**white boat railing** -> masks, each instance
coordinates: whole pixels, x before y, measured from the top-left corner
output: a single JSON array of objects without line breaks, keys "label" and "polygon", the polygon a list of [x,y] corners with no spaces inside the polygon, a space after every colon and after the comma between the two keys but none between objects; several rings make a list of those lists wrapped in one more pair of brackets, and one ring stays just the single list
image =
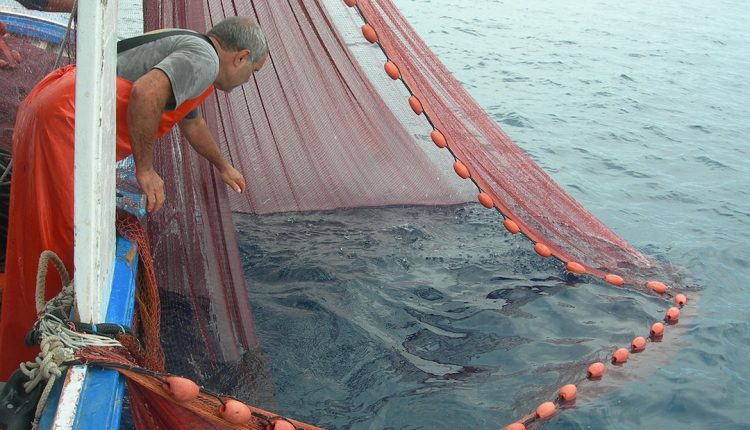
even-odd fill
[{"label": "white boat railing", "polygon": [[[116,292],[112,292],[116,240],[115,225],[115,140],[116,118],[115,104],[116,84],[117,0],[78,0],[78,12],[77,44],[74,194],[74,277],[77,313],[81,321],[89,323],[116,322],[129,325],[133,310],[134,258],[126,262],[124,256],[133,245],[121,239],[118,248],[119,279],[114,279]],[[124,382],[115,370],[96,370],[83,366],[75,366],[68,370],[63,385],[56,387],[39,427],[60,430],[75,429],[110,429],[119,427]]]},{"label": "white boat railing", "polygon": [[74,273],[77,307],[81,322],[103,322],[108,306],[115,252],[115,102],[117,19],[117,0],[80,0],[78,7],[78,23],[86,23],[77,28],[77,54],[75,152],[75,189],[74,236],[75,242]]}]

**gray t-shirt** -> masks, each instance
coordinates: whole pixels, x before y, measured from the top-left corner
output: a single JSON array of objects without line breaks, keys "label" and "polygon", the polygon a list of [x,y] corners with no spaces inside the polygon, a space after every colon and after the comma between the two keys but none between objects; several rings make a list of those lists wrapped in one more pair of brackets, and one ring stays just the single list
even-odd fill
[{"label": "gray t-shirt", "polygon": [[[185,101],[196,97],[203,93],[209,85],[213,84],[219,70],[219,59],[215,49],[208,41],[203,38],[187,34],[176,34],[148,41],[118,54],[117,63],[117,76],[133,82],[152,69],[156,68],[163,71],[169,78],[176,103],[167,106],[167,110],[173,110]],[[198,112],[194,111],[187,116],[190,118],[195,117]]]}]

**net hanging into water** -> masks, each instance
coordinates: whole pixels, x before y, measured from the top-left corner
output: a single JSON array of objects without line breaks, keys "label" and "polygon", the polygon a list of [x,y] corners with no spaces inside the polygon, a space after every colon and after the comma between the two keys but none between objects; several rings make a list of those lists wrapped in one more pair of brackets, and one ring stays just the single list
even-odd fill
[{"label": "net hanging into water", "polygon": [[[169,207],[151,221],[154,252],[164,275],[159,284],[179,295],[192,295],[193,316],[204,334],[210,325],[220,336],[249,347],[254,343],[250,313],[238,261],[229,210],[262,213],[407,204],[448,204],[474,200],[478,191],[471,182],[458,178],[452,170],[453,156],[445,149],[438,149],[429,139],[434,125],[445,137],[452,154],[468,167],[472,180],[531,240],[545,245],[559,260],[579,263],[588,273],[603,277],[611,272],[638,286],[661,273],[661,269],[613,233],[549,178],[521,149],[512,142],[451,75],[388,0],[358,1],[358,7],[378,34],[380,47],[365,40],[359,31],[362,22],[356,10],[339,1],[232,1],[145,1],[144,12],[146,30],[168,27],[181,27],[204,31],[228,16],[249,16],[259,21],[268,39],[271,54],[265,66],[248,84],[230,93],[218,93],[203,104],[203,113],[229,159],[243,173],[250,185],[244,194],[228,196],[224,185],[213,175],[208,164],[186,149],[175,133],[159,146],[162,177],[175,179],[167,191]],[[397,65],[406,84],[421,102],[432,124],[409,108],[406,86],[389,78],[383,70],[384,52]],[[207,350],[221,357],[237,354],[232,342],[219,342]],[[181,271],[174,268],[197,266],[197,271]],[[205,281],[210,276],[222,285]]]}]

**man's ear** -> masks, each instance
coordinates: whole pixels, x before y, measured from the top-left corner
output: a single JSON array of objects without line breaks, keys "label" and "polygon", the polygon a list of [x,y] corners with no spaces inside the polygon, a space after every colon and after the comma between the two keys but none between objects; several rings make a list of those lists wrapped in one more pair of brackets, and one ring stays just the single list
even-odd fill
[{"label": "man's ear", "polygon": [[237,56],[235,57],[238,61],[238,63],[242,62],[242,60],[249,62],[251,57],[250,58],[250,53],[249,49],[243,49],[239,51]]}]

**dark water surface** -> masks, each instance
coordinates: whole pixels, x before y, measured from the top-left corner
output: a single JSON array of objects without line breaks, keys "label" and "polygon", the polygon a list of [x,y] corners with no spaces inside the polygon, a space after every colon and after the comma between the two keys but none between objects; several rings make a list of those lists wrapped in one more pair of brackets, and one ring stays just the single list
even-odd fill
[{"label": "dark water surface", "polygon": [[[598,385],[585,384],[579,404],[541,427],[552,429],[750,428],[750,374],[745,357],[750,356],[748,237],[750,229],[750,169],[748,137],[750,130],[750,37],[746,32],[750,3],[741,0],[644,2],[532,0],[526,2],[437,0],[395,2],[462,83],[506,132],[577,199],[621,236],[647,254],[686,269],[700,289],[696,315],[669,331],[663,344],[654,345]],[[235,216],[259,336],[273,375],[277,401],[284,413],[332,428],[381,429],[498,428],[528,412],[540,402],[551,398],[561,382],[579,378],[584,365],[627,343],[661,316],[668,304],[656,298],[589,279],[570,279],[559,264],[536,257],[527,241],[503,233],[496,215],[474,204],[458,207],[361,209],[329,213]]]}]

